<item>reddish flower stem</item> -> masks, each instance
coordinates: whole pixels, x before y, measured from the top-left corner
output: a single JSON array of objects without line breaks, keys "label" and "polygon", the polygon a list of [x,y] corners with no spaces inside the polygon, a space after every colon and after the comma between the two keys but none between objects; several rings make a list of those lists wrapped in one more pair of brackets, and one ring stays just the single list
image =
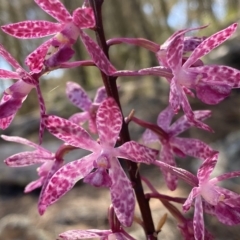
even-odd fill
[{"label": "reddish flower stem", "polygon": [[160,48],[160,45],[157,44],[149,40],[141,38],[113,38],[109,40],[108,39],[107,44],[109,47],[115,45],[123,43],[135,45],[146,48],[147,49],[152,52],[156,53]]},{"label": "reddish flower stem", "polygon": [[159,193],[150,182],[148,179],[142,176],[141,177],[142,181],[144,182],[151,191],[151,193],[149,193],[145,194],[146,198],[155,198],[160,200],[161,201],[165,201],[163,200],[170,201],[171,201],[182,204],[186,201],[186,198],[174,197],[172,197],[162,194]]},{"label": "reddish flower stem", "polygon": [[[142,216],[145,229],[144,228],[147,239],[157,240],[153,221],[149,204],[149,201],[145,197],[137,164],[131,161],[127,161],[129,175],[133,186]],[[96,20],[96,25],[95,30],[97,42],[104,52],[109,59],[108,50],[108,45],[107,47],[103,26],[102,21],[101,8],[104,0],[89,0],[89,2],[94,11]],[[102,77],[108,96],[112,97],[116,100],[121,110],[121,103],[120,105],[118,90],[116,82],[117,77],[108,76],[101,72]],[[130,137],[127,125],[124,120],[120,134],[121,144],[130,141]]]}]

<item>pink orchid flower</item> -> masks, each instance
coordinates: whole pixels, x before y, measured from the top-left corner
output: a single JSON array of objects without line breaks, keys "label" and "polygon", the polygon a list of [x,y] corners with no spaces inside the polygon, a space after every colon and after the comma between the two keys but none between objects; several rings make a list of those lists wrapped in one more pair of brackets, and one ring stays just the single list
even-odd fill
[{"label": "pink orchid flower", "polygon": [[190,121],[191,121],[198,127],[207,130],[211,130],[208,126],[195,118],[185,93],[193,95],[190,89],[195,90],[197,97],[205,103],[210,104],[217,104],[229,95],[232,88],[240,87],[240,73],[238,70],[225,66],[210,65],[200,66],[194,66],[195,63],[201,58],[228,39],[237,29],[237,22],[228,27],[218,32],[201,42],[182,65],[182,59],[184,44],[184,36],[181,34],[175,37],[168,46],[167,53],[167,65],[171,68],[174,75],[170,83],[170,94],[169,101],[175,113],[177,113],[181,105],[183,110]]},{"label": "pink orchid flower", "polygon": [[158,152],[141,145],[134,141],[130,141],[125,143],[118,148],[114,148],[118,138],[122,125],[123,118],[118,106],[113,98],[108,98],[101,103],[97,112],[96,123],[99,136],[99,143],[91,138],[89,134],[81,127],[68,120],[55,116],[45,116],[45,122],[46,128],[55,136],[70,145],[88,150],[93,153],[78,160],[68,163],[56,172],[50,180],[40,200],[39,207],[39,212],[42,214],[48,206],[55,202],[72,188],[77,181],[84,178],[84,181],[98,187],[103,186],[110,188],[112,203],[116,214],[120,222],[125,226],[132,225],[135,203],[133,190],[130,182],[122,168],[117,158],[121,158],[128,159],[135,162],[142,162],[148,164],[154,162]]},{"label": "pink orchid flower", "polygon": [[28,151],[15,154],[11,156],[4,160],[7,165],[11,167],[23,167],[38,164],[42,164],[37,170],[39,177],[37,180],[30,183],[26,186],[24,191],[25,193],[33,191],[33,190],[42,186],[42,192],[45,187],[51,176],[62,166],[64,161],[63,158],[63,154],[69,150],[70,146],[62,145],[56,153],[52,153],[44,148],[26,139],[19,137],[13,137],[2,135],[1,136],[4,140],[18,143],[26,145],[36,149],[33,151]]},{"label": "pink orchid flower", "polygon": [[[136,71],[125,70],[116,72],[111,75],[116,76],[137,76],[150,75],[166,77],[170,84],[170,93],[169,102],[176,114],[181,106],[189,121],[193,122],[196,126],[205,130],[212,131],[210,127],[198,120],[194,118],[194,115],[186,95],[187,94],[193,97],[195,96],[192,90],[196,92],[197,97],[205,103],[210,104],[217,104],[229,95],[232,88],[240,88],[240,71],[236,69],[226,66],[208,65],[204,65],[200,59],[233,35],[237,28],[237,22],[207,38],[203,37],[198,39],[183,37],[186,32],[203,28],[207,26],[190,29],[184,29],[174,33],[162,46],[144,39],[121,39],[109,40],[109,45],[115,43],[124,42],[142,46],[156,53],[159,63],[163,66],[147,68]],[[185,57],[184,54],[189,51],[193,51],[189,57]],[[173,73],[169,72],[170,69]]]},{"label": "pink orchid flower", "polygon": [[213,157],[207,158],[199,169],[197,173],[198,185],[193,188],[186,201],[183,205],[183,210],[187,212],[190,208],[195,198],[194,226],[194,228],[196,239],[201,239],[204,235],[204,230],[203,207],[203,198],[207,204],[211,205],[214,209],[214,214],[218,219],[221,222],[227,225],[234,225],[240,223],[240,195],[233,192],[229,190],[217,186],[217,183],[224,180],[240,176],[240,171],[226,173],[217,177],[210,179],[210,175],[214,168],[217,162],[218,155],[214,155]]},{"label": "pink orchid flower", "polygon": [[[161,146],[161,149],[159,153],[158,159],[172,166],[176,166],[175,155],[180,157],[184,157],[189,156],[201,159],[203,160],[218,152],[214,150],[209,146],[203,142],[197,139],[177,137],[180,134],[185,131],[193,125],[193,123],[188,121],[185,115],[180,118],[174,123],[170,125],[174,115],[174,113],[170,105],[168,107],[159,114],[157,121],[157,125],[145,122],[141,120],[134,117],[132,119],[133,121],[142,126],[148,128],[143,135],[143,140],[145,144],[153,142],[160,142]],[[172,174],[161,169],[162,171],[167,185],[170,190],[175,190],[177,186],[178,177],[174,174]],[[203,111],[194,111],[194,115],[196,119],[200,120],[204,120],[210,116],[211,112],[207,110]]]},{"label": "pink orchid flower", "polygon": [[154,164],[160,167],[165,168],[165,170],[177,175],[177,176],[181,178],[188,183],[193,186],[193,188],[186,201],[183,205],[183,210],[188,211],[195,200],[194,207],[195,208],[193,221],[194,235],[196,240],[200,240],[204,239],[205,232],[204,227],[203,211],[217,217],[219,221],[227,225],[235,225],[240,223],[240,195],[235,193],[231,191],[218,186],[217,185],[219,182],[228,179],[238,177],[240,176],[240,171],[229,172],[214,178],[210,179],[210,175],[214,168],[217,162],[218,154],[216,154],[211,157],[207,158],[203,163],[199,169],[197,173],[197,177],[185,170],[179,168],[173,167],[165,163],[159,161],[155,161]]},{"label": "pink orchid flower", "polygon": [[[17,111],[21,108],[22,104],[27,97],[27,96],[33,88],[36,88],[38,99],[40,106],[40,115],[42,116],[46,111],[44,102],[39,85],[38,76],[31,73],[26,72],[19,64],[4,47],[0,44],[0,54],[14,69],[15,67],[15,72],[10,71],[2,69],[0,69],[0,78],[7,79],[15,79],[19,80],[4,91],[3,96],[0,102],[0,128],[5,129],[10,125]],[[44,129],[43,124],[41,120],[40,126],[39,137],[41,142],[42,137]]]},{"label": "pink orchid flower", "polygon": [[99,46],[87,35],[80,29],[89,28],[93,28],[95,25],[95,19],[93,11],[91,8],[87,7],[78,8],[74,11],[72,17],[63,4],[58,0],[35,0],[39,7],[58,21],[58,23],[55,23],[43,20],[30,20],[6,25],[1,27],[4,32],[18,38],[28,39],[31,38],[38,38],[56,34],[53,38],[44,43],[33,52],[26,58],[26,63],[32,71],[40,72],[44,66],[50,70],[61,66],[61,64],[71,59],[74,53],[72,46],[76,41],[79,35],[84,44],[95,63],[105,74],[115,72],[115,68],[111,64]]},{"label": "pink orchid flower", "polygon": [[99,106],[102,101],[107,98],[107,94],[105,88],[105,87],[98,88],[96,95],[93,102],[92,101],[89,97],[85,91],[81,86],[76,83],[72,82],[67,82],[66,93],[69,100],[76,106],[82,110],[83,110],[83,112],[72,115],[69,119],[71,121],[77,124],[84,124],[88,119],[89,123],[89,128],[90,132],[95,133],[97,133],[96,122],[96,113]]}]

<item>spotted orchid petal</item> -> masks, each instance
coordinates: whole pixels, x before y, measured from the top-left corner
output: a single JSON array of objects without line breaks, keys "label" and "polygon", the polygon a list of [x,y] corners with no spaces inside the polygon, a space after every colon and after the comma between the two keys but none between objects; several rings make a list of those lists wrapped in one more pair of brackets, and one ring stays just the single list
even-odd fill
[{"label": "spotted orchid petal", "polygon": [[122,120],[123,118],[119,108],[117,104],[113,98],[109,98],[102,102],[102,103],[98,109],[97,113],[96,122],[98,132],[99,136],[100,142],[103,145],[107,145],[113,148],[115,144],[119,135],[122,125]]},{"label": "spotted orchid petal", "polygon": [[90,229],[88,230],[70,230],[60,234],[59,237],[64,240],[77,240],[83,238],[87,239],[91,238],[102,237],[106,236],[107,237],[113,231],[107,230]]},{"label": "spotted orchid petal", "polygon": [[66,89],[66,93],[69,100],[76,106],[81,109],[85,111],[88,111],[90,108],[92,104],[92,102],[90,98],[88,96],[84,89],[79,85],[73,82],[67,82]]},{"label": "spotted orchid petal", "polygon": [[216,105],[227,97],[228,97],[231,92],[232,88],[232,86],[228,84],[224,83],[221,82],[221,79],[218,79],[218,81],[214,80],[216,79],[216,76],[212,75],[214,76],[208,76],[207,79],[201,79],[201,81],[197,84],[195,88],[197,97],[203,102],[210,105]]},{"label": "spotted orchid petal", "polygon": [[30,21],[25,21],[17,23],[8,24],[1,27],[4,32],[12,36],[23,39],[36,38],[38,38],[48,36],[54,34],[62,30],[62,24],[49,22],[48,21],[38,20],[33,21],[28,20]]},{"label": "spotted orchid petal", "polygon": [[[176,136],[183,132],[189,128],[194,125],[193,123],[189,121],[185,115],[183,115],[183,116],[173,123],[169,129],[168,134],[171,136]],[[210,117],[211,115],[211,111],[207,110],[202,110],[200,111],[194,111],[194,118],[198,120],[202,121]]]},{"label": "spotted orchid petal", "polygon": [[43,183],[44,179],[44,177],[40,177],[40,178],[34,181],[33,181],[26,186],[24,190],[24,193],[28,193],[36,189],[41,187]]},{"label": "spotted orchid petal", "polygon": [[183,110],[186,115],[186,116],[190,122],[191,122],[197,127],[207,131],[212,132],[212,129],[206,124],[205,124],[197,119],[195,117],[190,105],[186,96],[183,90],[181,89],[179,89],[178,93],[181,100],[181,105]]},{"label": "spotted orchid petal", "polygon": [[239,224],[240,222],[240,208],[238,207],[232,207],[226,204],[220,202],[215,206],[214,210],[214,214],[218,219],[221,223],[225,224],[230,226]]},{"label": "spotted orchid petal", "polygon": [[72,115],[69,119],[69,121],[70,121],[76,124],[80,125],[84,124],[88,119],[89,121],[89,117],[90,117],[88,112],[80,112],[82,113],[77,113]]},{"label": "spotted orchid petal", "polygon": [[178,88],[177,84],[176,86],[176,80],[174,76],[173,79],[171,81],[170,86],[169,103],[172,108],[172,109],[176,115],[176,112],[177,114],[180,108],[180,102],[181,104],[180,99],[181,99],[179,95]]},{"label": "spotted orchid petal", "polygon": [[107,94],[105,88],[105,87],[98,88],[96,95],[93,102],[91,100],[88,96],[86,92],[78,85],[75,83],[71,82],[67,83],[67,88],[66,92],[69,98],[73,104],[80,108],[84,110],[84,112],[78,113],[75,114],[70,117],[69,120],[77,124],[81,124],[81,125],[86,121],[88,120],[88,127],[91,133],[97,133],[96,122],[96,113],[99,106],[101,102],[102,102],[107,98]]},{"label": "spotted orchid petal", "polygon": [[197,175],[197,176],[199,180],[199,185],[200,185],[205,182],[209,180],[210,175],[212,172],[217,162],[218,157],[218,153],[212,156],[207,158],[203,163],[198,170]]},{"label": "spotted orchid petal", "polygon": [[[52,160],[55,158],[54,157],[51,152],[47,150],[39,145],[24,138],[19,137],[15,136],[11,136],[1,135],[1,136],[5,141],[9,141],[18,143],[23,144],[36,149],[36,151],[16,154],[4,160],[5,164],[13,166],[14,165],[18,166],[22,166],[29,165],[37,163],[46,161],[47,160]],[[31,155],[28,158],[27,154]]]},{"label": "spotted orchid petal", "polygon": [[54,159],[54,157],[53,155],[46,152],[35,150],[37,151],[27,152],[23,152],[16,154],[13,155],[5,159],[4,161],[8,166],[13,167],[22,167],[32,165],[38,163],[43,163],[49,160],[50,161]]},{"label": "spotted orchid petal", "polygon": [[73,22],[80,28],[91,28],[95,27],[95,18],[94,13],[92,9],[93,8],[77,8],[73,13]]},{"label": "spotted orchid petal", "polygon": [[47,115],[43,117],[43,118],[45,125],[49,132],[58,138],[71,145],[76,147],[85,149],[91,151],[98,151],[100,147],[98,143],[91,138],[87,131],[86,131],[81,127],[70,121],[56,116],[47,116]]},{"label": "spotted orchid petal", "polygon": [[85,33],[80,29],[80,37],[88,52],[94,62],[98,68],[102,71],[107,75],[110,75],[116,72],[116,70],[115,68],[110,62],[105,55],[100,47]]},{"label": "spotted orchid petal", "polygon": [[214,183],[228,179],[235,178],[235,177],[239,177],[240,175],[240,171],[232,171],[234,172],[229,172],[216,177],[212,179],[211,180],[212,183]]},{"label": "spotted orchid petal", "polygon": [[155,142],[159,141],[159,136],[155,133],[152,131],[148,129],[145,129],[147,130],[143,133],[142,138],[143,142],[146,144]]},{"label": "spotted orchid petal", "polygon": [[168,61],[168,66],[174,71],[179,71],[182,65],[182,59],[183,51],[184,43],[183,45],[184,39],[183,35],[180,35],[176,37],[172,40],[167,49],[167,53],[166,53]]},{"label": "spotted orchid petal", "polygon": [[[218,193],[219,191],[219,193],[224,195],[224,203],[229,206],[234,207],[240,208],[240,195],[227,189],[220,187],[215,185],[214,188]],[[211,181],[212,179],[209,182],[213,183]],[[239,175],[238,176],[239,178]]]},{"label": "spotted orchid petal", "polygon": [[13,115],[12,115],[9,117],[0,119],[0,129],[1,129],[5,130],[11,123],[15,115],[14,113]]},{"label": "spotted orchid petal", "polygon": [[99,104],[103,102],[107,97],[107,95],[106,88],[104,87],[99,87],[97,91],[93,102],[97,104]]},{"label": "spotted orchid petal", "polygon": [[238,207],[232,207],[220,201],[215,207],[204,200],[203,201],[203,210],[207,213],[213,216],[214,216],[222,223],[230,226],[235,225],[240,223],[240,208]]},{"label": "spotted orchid petal", "polygon": [[63,23],[72,21],[72,18],[70,14],[63,4],[58,0],[34,0],[38,5],[41,8],[47,13],[60,22],[64,22]]},{"label": "spotted orchid petal", "polygon": [[[63,159],[55,158],[55,161],[50,162],[45,162],[39,169],[43,168],[43,172],[38,174],[41,176],[43,175],[44,177],[42,184],[42,188],[39,197],[38,209],[40,214],[40,207],[39,209],[40,200],[43,199],[43,192],[44,194],[46,187],[47,189],[48,184],[53,176],[63,165],[64,161]],[[47,172],[44,168],[47,164],[48,169]],[[64,187],[63,185],[62,187]]]},{"label": "spotted orchid petal", "polygon": [[41,71],[42,67],[43,67],[43,63],[47,53],[48,49],[50,46],[53,39],[54,38],[52,38],[45,42],[36,49],[26,57],[25,62],[25,63],[29,68],[32,71],[37,72]]},{"label": "spotted orchid petal", "polygon": [[158,116],[157,121],[157,125],[161,127],[162,129],[166,131],[168,130],[171,123],[172,119],[174,115],[174,111],[173,113],[171,106],[169,105],[167,108],[162,111],[161,112]]},{"label": "spotted orchid petal", "polygon": [[90,132],[94,134],[97,134],[96,117],[90,117],[88,123],[88,127]]},{"label": "spotted orchid petal", "polygon": [[39,135],[39,144],[43,143],[42,142],[44,132],[45,128],[45,124],[43,120],[43,117],[46,113],[46,109],[44,100],[41,92],[40,85],[38,84],[37,83],[36,88],[38,99],[40,110],[40,118]]},{"label": "spotted orchid petal", "polygon": [[[202,65],[204,66],[195,67],[194,70],[195,71],[200,73],[206,80],[206,82],[213,82],[211,83],[217,82],[220,80],[222,84],[225,84],[233,87],[234,88],[238,88],[240,83],[240,74],[239,70],[232,68],[228,66],[220,65]],[[208,77],[211,77],[212,75],[212,78],[208,79]]]},{"label": "spotted orchid petal", "polygon": [[[17,111],[21,108],[23,100],[25,99],[21,98],[13,98],[11,95],[6,102],[5,100],[0,102],[0,118],[7,118],[12,116],[16,114]],[[3,95],[4,99],[7,99],[4,97]]]},{"label": "spotted orchid petal", "polygon": [[187,138],[179,138],[177,137],[171,140],[171,144],[180,149],[181,149],[182,152],[187,155],[190,156],[204,160],[208,157],[212,155],[217,153],[217,151],[215,151],[209,146],[205,143],[197,139]]},{"label": "spotted orchid petal", "polygon": [[199,59],[207,54],[215,48],[217,47],[225,41],[230,37],[231,37],[236,30],[238,25],[236,22],[228,27],[216,33],[209,37],[199,44],[197,48],[194,49],[194,50],[188,59],[184,64],[183,66],[184,68],[188,68],[198,60],[196,59]]},{"label": "spotted orchid petal", "polygon": [[112,203],[116,214],[119,220],[123,226],[128,227],[132,225],[135,205],[135,202],[134,193],[130,182],[117,159],[114,159],[114,161],[111,161],[111,167],[109,170],[109,174],[111,178],[112,182],[112,186],[110,187]]},{"label": "spotted orchid petal", "polygon": [[132,141],[130,141],[125,143],[116,149],[117,155],[115,156],[122,158],[128,159],[135,162],[140,162],[148,164],[154,162],[157,156],[158,152],[157,150],[151,149],[142,145],[138,144],[139,143]]},{"label": "spotted orchid petal", "polygon": [[0,69],[0,78],[3,79],[18,79],[20,78],[18,73],[2,69]]},{"label": "spotted orchid petal", "polygon": [[202,201],[200,196],[197,196],[195,200],[195,206],[194,217],[193,224],[195,240],[200,240],[204,239],[205,228],[204,227],[203,210]]},{"label": "spotted orchid petal", "polygon": [[47,207],[55,202],[64,195],[70,190],[72,189],[76,182],[80,180],[90,173],[93,168],[93,161],[98,157],[99,153],[94,153],[75,161],[69,163],[65,165],[57,171],[56,172],[51,178],[48,182],[39,200],[39,213],[42,215],[45,211]]},{"label": "spotted orchid petal", "polygon": [[[159,160],[168,164],[172,166],[176,166],[176,164],[175,160],[171,151],[171,148],[167,145],[163,145],[161,150],[160,151],[160,158]],[[160,168],[163,173],[164,178],[168,188],[172,191],[173,191],[176,189],[178,181],[178,177],[170,172],[165,170],[164,168]]]},{"label": "spotted orchid petal", "polygon": [[70,230],[60,234],[59,237],[63,240],[73,240],[86,239],[100,237],[101,240],[133,240],[135,239],[131,237],[122,230],[118,231],[120,232],[108,230],[88,229],[90,230]]},{"label": "spotted orchid petal", "polygon": [[207,37],[185,37],[184,40],[184,47],[183,51],[184,53],[186,52],[190,52],[194,51],[195,48],[198,47],[199,44],[204,41]]},{"label": "spotted orchid petal", "polygon": [[155,161],[153,164],[164,169],[164,170],[174,174],[185,181],[190,185],[195,187],[196,186],[198,185],[198,181],[197,177],[188,171],[184,169],[175,167],[161,161]]},{"label": "spotted orchid petal", "polygon": [[21,99],[16,103],[20,105],[16,105],[11,107],[16,110],[11,112],[13,113],[9,115],[9,110],[7,105],[9,100],[10,102],[10,107],[13,102],[14,104],[14,101],[12,102],[13,97],[11,95],[7,94],[4,91],[3,96],[0,102],[0,112],[1,110],[1,106],[4,105],[3,110],[2,108],[3,112],[5,108],[6,113],[4,114],[9,116],[1,118],[0,119],[0,128],[4,130],[5,129],[9,126],[14,118],[16,113],[18,109],[19,106],[20,108],[23,101],[24,101],[26,97],[22,99],[22,103],[21,100]]},{"label": "spotted orchid petal", "polygon": [[198,187],[194,187],[191,191],[187,199],[183,205],[183,211],[185,212],[189,210],[191,206],[193,201],[200,193],[199,189]]},{"label": "spotted orchid petal", "polygon": [[0,55],[10,64],[16,69],[21,68],[21,66],[19,64],[7,50],[0,44]]}]

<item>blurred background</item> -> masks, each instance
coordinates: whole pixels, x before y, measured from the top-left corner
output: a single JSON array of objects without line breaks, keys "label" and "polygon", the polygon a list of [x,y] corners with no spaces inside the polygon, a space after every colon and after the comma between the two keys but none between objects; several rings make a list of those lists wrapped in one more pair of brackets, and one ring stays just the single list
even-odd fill
[{"label": "blurred background", "polygon": [[[25,185],[37,177],[35,171],[36,167],[20,169],[7,168],[3,163],[3,159],[11,155],[27,149],[25,147],[1,141],[0,174],[0,239],[9,240],[52,239],[64,230],[73,228],[102,227],[106,226],[106,210],[108,202],[100,200],[100,196],[108,196],[108,191],[103,190],[97,191],[92,187],[81,185],[81,193],[86,192],[87,197],[80,194],[78,188],[50,209],[49,213],[40,218],[37,212],[37,198],[39,191],[26,195],[21,195]],[[105,0],[103,7],[103,17],[106,39],[117,37],[142,37],[161,44],[172,34],[179,29],[209,24],[207,28],[200,31],[191,32],[196,36],[208,36],[226,27],[234,22],[238,22],[240,17],[240,0],[234,0],[113,0]],[[231,95],[217,106],[208,106],[195,99],[190,99],[193,110],[212,109],[212,118],[206,121],[215,130],[213,134],[194,128],[183,134],[184,137],[191,137],[198,138],[212,145],[223,152],[223,162],[218,172],[239,168],[237,161],[240,151],[240,138],[239,134],[240,124],[239,108],[240,104],[239,89],[232,91]],[[165,79],[160,79],[156,77],[126,77],[118,79],[121,102],[125,116],[134,108],[136,117],[155,123],[158,113],[168,105],[169,86]],[[93,66],[68,70],[56,70],[41,78],[41,86],[48,113],[55,114],[67,118],[72,114],[80,111],[68,101],[65,92],[66,81],[75,81],[88,91],[90,96],[94,97],[96,89],[102,85],[100,72]],[[28,138],[36,142],[39,126],[39,108],[35,91],[32,91],[15,118],[10,127],[0,134],[15,135]],[[38,7],[33,0],[0,0],[0,21],[1,25],[27,20],[43,20],[56,21]],[[110,57],[111,61],[117,69],[139,69],[158,65],[155,55],[142,48],[122,44],[110,48]],[[221,46],[212,52],[204,59],[205,63],[223,64],[240,69],[240,32],[238,29],[236,34]],[[24,40],[14,38],[2,32],[0,36],[0,42],[18,61],[26,69],[24,62],[25,57],[48,38]],[[82,43],[78,41],[74,46],[76,53],[73,60],[90,59]],[[44,140],[44,146],[54,152],[61,143],[46,133]],[[159,239],[176,239],[177,230],[172,231],[171,227],[173,222],[170,217],[170,225],[164,229]],[[234,228],[225,227],[221,230],[214,219],[211,230],[219,229],[218,239],[225,239]],[[72,1],[62,0],[67,9],[72,12],[84,2],[80,0]],[[131,137],[136,140],[140,139],[143,129],[130,123]],[[0,80],[0,89],[1,93],[14,82],[10,80]],[[159,171],[151,169],[151,179],[159,185]],[[159,210],[159,205],[156,201],[154,216],[158,217],[164,213],[164,209]],[[11,70],[10,66],[0,57],[0,68]],[[68,158],[74,160],[84,153],[78,152]],[[96,202],[103,207],[99,210],[92,210]],[[173,194],[183,194],[186,189],[181,189]],[[189,160],[193,171],[195,165],[193,161]],[[91,31],[86,31],[90,36],[95,37]],[[178,166],[186,166],[180,161]],[[233,239],[240,239],[240,236],[236,235]],[[238,184],[233,188],[239,190]],[[146,170],[146,175],[150,172]]]}]

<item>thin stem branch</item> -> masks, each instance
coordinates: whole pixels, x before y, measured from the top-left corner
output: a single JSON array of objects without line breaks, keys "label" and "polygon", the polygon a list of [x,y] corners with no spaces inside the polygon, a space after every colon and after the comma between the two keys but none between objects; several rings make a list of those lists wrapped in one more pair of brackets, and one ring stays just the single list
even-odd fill
[{"label": "thin stem branch", "polygon": [[[155,230],[150,208],[149,202],[145,197],[141,180],[138,170],[138,167],[136,163],[129,161],[127,161],[128,168],[129,174],[136,196],[140,209],[144,224],[146,236],[148,239],[157,240],[157,238],[155,234]],[[94,11],[96,20],[96,28],[94,29],[96,34],[96,38],[99,45],[102,49],[107,57],[109,58],[108,51],[108,47],[106,43],[102,20],[101,9],[104,0],[89,0],[89,2]],[[102,77],[108,96],[113,97],[118,104],[121,110],[121,103],[120,105],[118,90],[116,82],[117,77],[108,76],[102,72],[101,73]],[[130,137],[128,129],[128,125],[127,125],[124,120],[120,134],[121,142],[122,143],[130,141]]]}]

